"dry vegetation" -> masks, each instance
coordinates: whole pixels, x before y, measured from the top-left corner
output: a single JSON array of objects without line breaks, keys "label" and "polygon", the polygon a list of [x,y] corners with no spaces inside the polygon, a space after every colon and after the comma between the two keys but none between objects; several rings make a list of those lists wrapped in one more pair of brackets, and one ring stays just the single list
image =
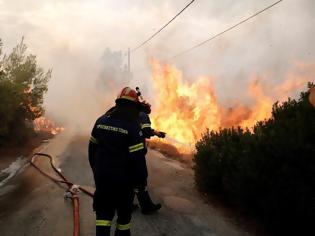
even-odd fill
[{"label": "dry vegetation", "polygon": [[168,158],[176,160],[181,162],[191,167],[193,163],[192,158],[193,160],[193,153],[189,154],[180,152],[174,145],[167,143],[155,140],[150,140],[146,143],[148,143],[148,147],[154,150],[158,151]]}]

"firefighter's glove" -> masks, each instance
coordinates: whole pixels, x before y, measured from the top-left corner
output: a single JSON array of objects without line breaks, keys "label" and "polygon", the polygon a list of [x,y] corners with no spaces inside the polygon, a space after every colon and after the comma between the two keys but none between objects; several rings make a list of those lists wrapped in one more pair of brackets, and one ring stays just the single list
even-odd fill
[{"label": "firefighter's glove", "polygon": [[160,138],[165,138],[166,137],[166,133],[164,132],[159,131],[158,133],[157,131],[157,136]]}]

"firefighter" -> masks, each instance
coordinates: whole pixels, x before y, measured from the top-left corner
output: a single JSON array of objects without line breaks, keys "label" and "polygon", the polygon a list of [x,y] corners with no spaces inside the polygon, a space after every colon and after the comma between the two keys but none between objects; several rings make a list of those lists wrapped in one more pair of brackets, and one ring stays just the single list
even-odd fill
[{"label": "firefighter", "polygon": [[[153,136],[157,136],[161,138],[165,137],[166,133],[158,131],[155,130],[151,128],[151,122],[149,116],[151,112],[151,106],[150,104],[143,101],[142,103],[141,101],[141,106],[139,116],[139,121],[140,123],[143,136],[144,139],[149,139]],[[139,204],[141,208],[141,212],[146,215],[152,214],[156,212],[161,208],[161,204],[154,204],[151,198],[147,188],[147,185],[142,185],[144,186],[141,186],[137,189],[135,191]],[[110,114],[114,111],[116,107],[115,106],[111,108],[104,114]],[[138,87],[136,89],[138,97],[142,99],[140,91]],[[135,210],[139,208],[137,204],[133,204],[132,206],[132,210]],[[147,151],[146,145],[144,145],[145,153],[146,155]]]},{"label": "firefighter", "polygon": [[[149,116],[151,112],[151,105],[145,102],[141,102],[141,110],[139,114],[139,118],[140,120],[142,133],[144,138],[148,138],[148,139],[155,135],[161,138],[165,138],[165,133],[163,132],[157,131],[151,128],[151,122]],[[154,213],[160,209],[161,208],[161,204],[154,204],[152,201],[146,186],[142,186],[136,193],[140,207],[141,207],[141,212],[144,214],[150,214]],[[145,154],[147,153],[147,149],[145,144],[144,148],[145,150]],[[135,208],[135,204],[133,207]]]},{"label": "firefighter", "polygon": [[130,224],[133,198],[135,189],[138,191],[144,187],[141,186],[146,186],[148,173],[145,158],[145,153],[144,140],[139,122],[140,103],[136,91],[126,86],[117,97],[115,108],[98,118],[93,128],[89,144],[89,161],[93,172],[96,188],[93,200],[93,208],[96,214],[96,236],[109,236],[113,217],[117,212],[117,223],[115,236],[130,236]]}]

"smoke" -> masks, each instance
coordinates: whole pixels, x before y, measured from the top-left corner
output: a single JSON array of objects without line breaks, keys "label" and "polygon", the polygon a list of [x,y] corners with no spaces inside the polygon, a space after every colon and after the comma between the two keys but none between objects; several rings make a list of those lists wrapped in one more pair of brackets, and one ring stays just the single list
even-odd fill
[{"label": "smoke", "polygon": [[130,77],[129,72],[127,67],[124,63],[123,57],[124,58],[122,51],[116,51],[112,52],[109,48],[106,48],[101,58],[102,65],[102,69],[101,74],[97,82],[97,86],[101,93],[108,93],[117,89],[130,83],[131,75]]},{"label": "smoke", "polygon": [[[7,52],[24,36],[30,52],[38,56],[39,64],[46,69],[53,68],[53,74],[45,100],[47,115],[76,131],[89,132],[96,118],[114,103],[115,96],[123,86],[139,86],[143,91],[144,96],[155,105],[156,103],[149,61],[153,58],[173,64],[184,74],[183,78],[191,83],[201,76],[215,78],[216,96],[219,103],[231,108],[231,115],[236,106],[245,111],[238,114],[240,120],[244,118],[251,100],[244,90],[260,77],[259,84],[284,90],[284,82],[290,78],[292,70],[299,74],[296,84],[307,79],[314,81],[314,70],[309,68],[295,65],[310,65],[315,62],[315,36],[314,32],[315,24],[314,10],[315,4],[314,0],[286,0],[247,23],[204,46],[174,60],[167,60],[179,52],[198,43],[223,30],[274,2],[270,0],[261,1],[255,0],[234,1],[230,0],[214,1],[200,0],[195,2],[177,19],[149,43],[131,55],[132,80],[126,68],[126,51],[128,47],[134,48],[156,31],[189,2],[188,0],[161,1],[132,0],[110,1],[94,0],[90,1],[76,0],[0,0],[0,34]],[[297,96],[291,89],[290,96]],[[278,97],[272,97],[276,100],[283,99]]]},{"label": "smoke", "polygon": [[[48,115],[54,116],[54,120],[57,120],[74,131],[79,132],[89,132],[94,121],[109,108],[114,105],[114,101],[118,92],[121,88],[129,85],[130,81],[129,74],[126,67],[123,63],[123,56],[121,51],[112,51],[106,47],[101,57],[94,61],[93,66],[86,64],[86,61],[79,57],[73,61],[73,56],[62,63],[63,71],[67,71],[67,68],[72,68],[75,70],[65,75],[59,75],[59,78],[66,79],[63,81],[52,80],[49,86],[49,91],[46,98],[46,107],[49,108]],[[62,96],[56,95],[56,92]]]}]

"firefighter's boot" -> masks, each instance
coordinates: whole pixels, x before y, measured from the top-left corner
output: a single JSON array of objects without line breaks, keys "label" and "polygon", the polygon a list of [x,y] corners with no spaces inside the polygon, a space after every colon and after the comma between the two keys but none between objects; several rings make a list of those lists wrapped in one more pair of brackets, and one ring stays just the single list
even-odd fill
[{"label": "firefighter's boot", "polygon": [[152,214],[156,212],[161,208],[161,204],[154,204],[151,199],[149,194],[148,191],[141,191],[137,193],[137,197],[140,205],[142,214],[143,214],[147,215]]}]

